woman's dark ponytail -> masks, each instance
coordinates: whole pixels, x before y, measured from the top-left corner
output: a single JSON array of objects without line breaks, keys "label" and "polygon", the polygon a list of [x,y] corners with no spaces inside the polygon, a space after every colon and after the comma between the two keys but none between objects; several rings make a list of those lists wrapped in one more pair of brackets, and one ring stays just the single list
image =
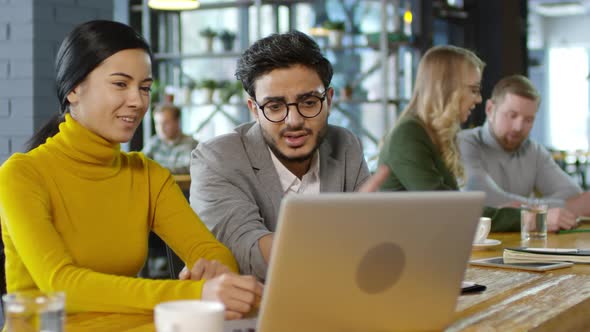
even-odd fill
[{"label": "woman's dark ponytail", "polygon": [[48,137],[52,137],[59,132],[59,124],[65,121],[65,113],[56,113],[27,141],[27,145],[26,152],[30,151],[42,144],[44,144]]}]

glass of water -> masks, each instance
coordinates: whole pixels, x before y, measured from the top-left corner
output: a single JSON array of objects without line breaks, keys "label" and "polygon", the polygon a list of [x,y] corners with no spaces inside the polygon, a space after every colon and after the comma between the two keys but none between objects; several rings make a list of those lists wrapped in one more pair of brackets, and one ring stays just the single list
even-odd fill
[{"label": "glass of water", "polygon": [[64,330],[65,304],[65,296],[63,292],[45,293],[37,291],[24,291],[20,292],[9,293],[1,297],[4,307],[5,331],[10,332],[61,332]]},{"label": "glass of water", "polygon": [[520,220],[521,224],[521,240],[525,241],[530,240],[547,239],[547,214],[548,208],[546,204],[534,203],[536,204],[525,204],[521,205],[521,216]]}]

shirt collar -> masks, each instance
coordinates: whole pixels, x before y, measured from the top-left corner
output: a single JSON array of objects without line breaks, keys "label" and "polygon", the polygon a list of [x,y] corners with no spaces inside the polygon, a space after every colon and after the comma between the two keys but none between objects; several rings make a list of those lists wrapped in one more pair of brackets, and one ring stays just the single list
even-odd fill
[{"label": "shirt collar", "polygon": [[[295,185],[301,184],[301,180],[300,180],[289,170],[288,170],[269,148],[269,150],[273,164],[278,173],[282,188],[284,193],[289,192],[290,188]],[[309,170],[304,176],[304,178],[311,177],[310,181],[316,181],[319,177],[319,170],[320,166],[319,157],[319,153],[317,149],[312,158],[311,164]]]},{"label": "shirt collar", "polygon": [[183,139],[184,138],[184,134],[181,133],[180,135],[173,140],[171,141],[165,140],[159,137],[158,137],[163,144],[167,146],[175,146],[179,144]]}]

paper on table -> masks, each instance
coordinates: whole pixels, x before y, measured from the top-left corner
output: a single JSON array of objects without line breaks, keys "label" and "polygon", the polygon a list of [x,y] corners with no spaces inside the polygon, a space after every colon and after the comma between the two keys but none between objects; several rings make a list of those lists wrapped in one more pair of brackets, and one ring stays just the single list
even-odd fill
[{"label": "paper on table", "polygon": [[590,249],[566,248],[505,248],[503,254],[504,261],[508,263],[517,262],[549,262],[564,261],[578,263],[590,263]]}]

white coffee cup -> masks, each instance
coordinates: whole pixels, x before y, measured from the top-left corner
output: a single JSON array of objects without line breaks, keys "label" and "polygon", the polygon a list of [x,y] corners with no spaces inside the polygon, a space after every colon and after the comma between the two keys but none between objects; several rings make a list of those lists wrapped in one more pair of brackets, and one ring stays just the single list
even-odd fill
[{"label": "white coffee cup", "polygon": [[224,312],[225,308],[223,304],[218,302],[193,300],[181,300],[177,301],[164,302],[157,305],[154,310],[154,319],[157,332],[191,332],[196,331],[219,332],[223,332],[224,326]]},{"label": "white coffee cup", "polygon": [[479,220],[476,233],[474,239],[473,243],[477,244],[481,244],[485,242],[490,231],[491,225],[491,218],[485,217],[481,217]]}]

